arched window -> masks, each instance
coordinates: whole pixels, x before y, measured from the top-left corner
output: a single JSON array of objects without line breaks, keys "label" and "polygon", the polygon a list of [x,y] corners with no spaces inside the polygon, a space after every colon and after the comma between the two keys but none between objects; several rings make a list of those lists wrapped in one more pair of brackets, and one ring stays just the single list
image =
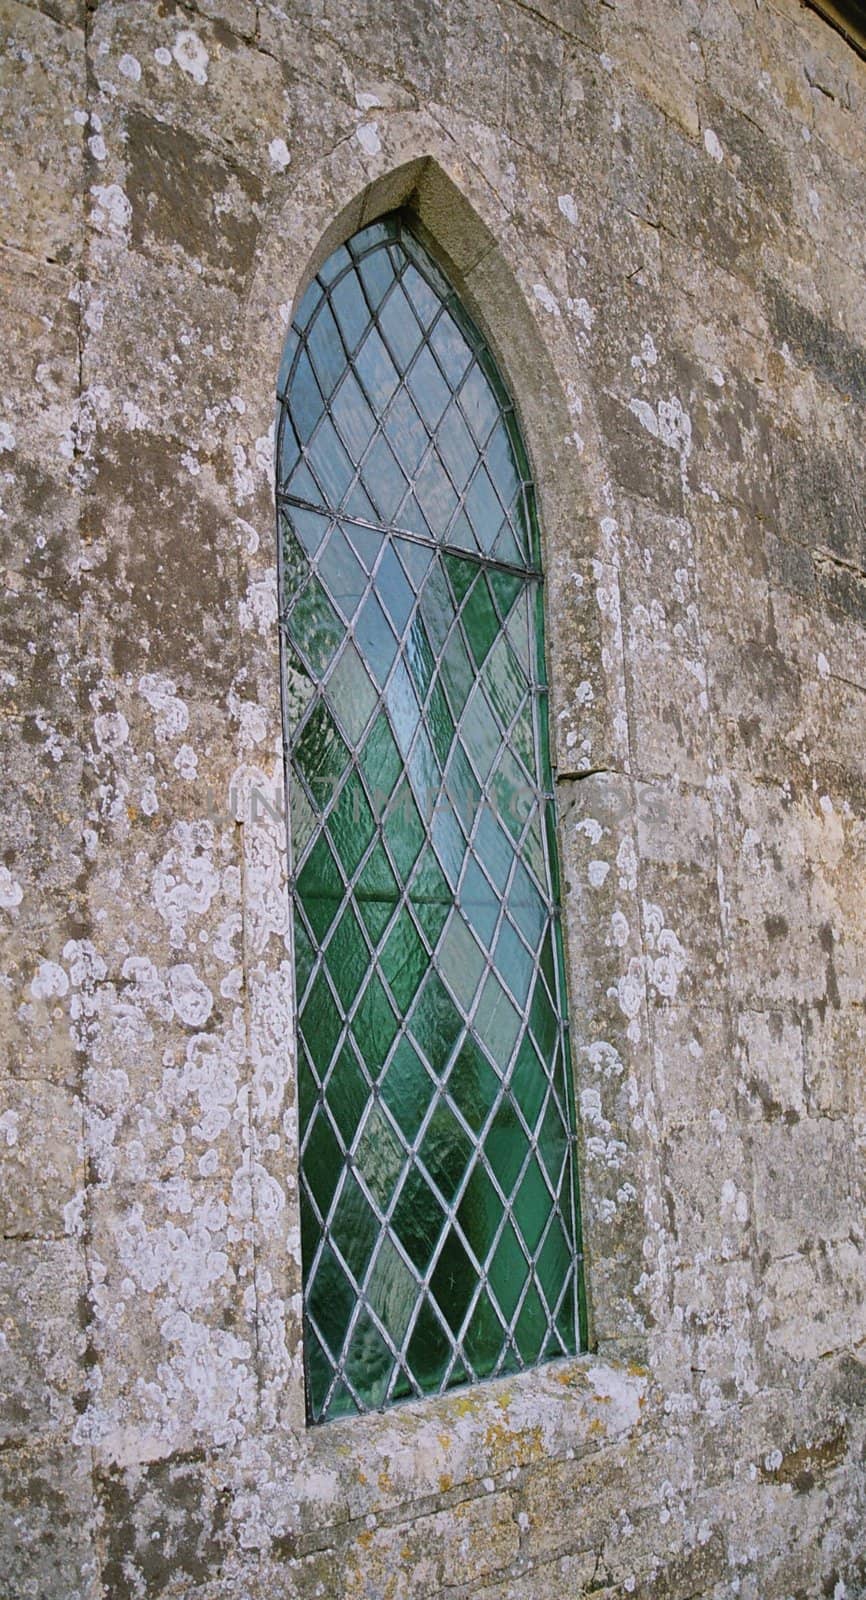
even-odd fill
[{"label": "arched window", "polygon": [[317,1421],[534,1365],[577,1348],[579,1321],[578,1221],[551,770],[549,761],[538,534],[532,486],[514,409],[484,341],[405,214],[378,220],[335,251],[305,293],[288,337],[279,382],[278,511],[297,1010],[306,1375],[310,1419]]}]

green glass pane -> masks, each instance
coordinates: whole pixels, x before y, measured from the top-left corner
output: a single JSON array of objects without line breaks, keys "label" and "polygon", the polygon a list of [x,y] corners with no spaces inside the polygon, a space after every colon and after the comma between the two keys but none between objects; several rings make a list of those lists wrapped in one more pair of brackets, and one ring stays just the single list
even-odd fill
[{"label": "green glass pane", "polygon": [[352,1173],[348,1171],[329,1225],[334,1244],[359,1285],[363,1280],[379,1234],[379,1222],[369,1202]]},{"label": "green glass pane", "polygon": [[456,402],[452,402],[438,430],[436,441],[437,451],[458,492],[462,493],[478,460],[477,447]]},{"label": "green glass pane", "polygon": [[382,844],[377,842],[366,861],[356,881],[354,895],[356,905],[368,931],[373,939],[378,940],[392,914],[398,891],[398,886]]},{"label": "green glass pane", "polygon": [[356,643],[378,687],[382,687],[394,662],[398,649],[398,642],[375,594],[370,594],[362,605],[355,627],[355,637]]},{"label": "green glass pane", "polygon": [[530,1282],[515,1325],[515,1338],[521,1358],[526,1365],[532,1365],[538,1360],[547,1334],[547,1314],[535,1285]]},{"label": "green glass pane", "polygon": [[507,988],[519,1011],[525,1007],[535,972],[535,963],[533,957],[510,924],[504,920],[497,939],[494,955],[497,971]]},{"label": "green glass pane", "polygon": [[530,1034],[526,1031],[522,1038],[509,1084],[513,1098],[519,1105],[529,1127],[534,1129],[547,1092],[548,1082],[546,1071],[534,1047]]},{"label": "green glass pane", "polygon": [[313,968],[315,953],[300,916],[296,907],[293,922],[293,942],[295,966],[295,996],[297,1001],[303,996]]},{"label": "green glass pane", "polygon": [[554,1096],[551,1095],[542,1122],[538,1140],[538,1149],[552,1184],[558,1187],[568,1152],[569,1136]]},{"label": "green glass pane", "polygon": [[302,443],[308,442],[324,410],[324,402],[307,351],[302,349],[297,359],[292,376],[290,388],[291,412],[295,428]]},{"label": "green glass pane", "polygon": [[511,1055],[521,1027],[521,1017],[513,1001],[505,991],[495,972],[490,972],[485,984],[476,1010],[474,1024],[475,1030],[492,1057],[504,1065],[510,1061]]},{"label": "green glass pane", "polygon": [[420,320],[426,329],[440,310],[440,299],[438,295],[414,265],[408,265],[402,280],[404,290],[407,294]]},{"label": "green glass pane", "polygon": [[338,432],[351,460],[358,465],[377,428],[377,421],[365,398],[359,385],[352,373],[348,371],[332,399],[332,415]]},{"label": "green glass pane", "polygon": [[471,859],[468,863],[464,875],[459,900],[460,907],[473,931],[485,948],[489,950],[492,942],[500,911],[500,902],[493,888],[475,860]]},{"label": "green glass pane", "polygon": [[321,970],[314,979],[308,995],[301,1009],[299,1019],[300,1031],[320,1080],[324,1079],[331,1062],[342,1027],[338,1006],[324,974]]},{"label": "green glass pane", "polygon": [[384,435],[380,434],[371,446],[363,464],[362,479],[364,487],[385,524],[391,522],[405,495],[408,486],[405,474],[401,471],[393,452]]},{"label": "green glass pane", "polygon": [[311,1194],[322,1216],[327,1216],[343,1164],[343,1154],[325,1111],[320,1107],[313,1117],[305,1145],[305,1176]]},{"label": "green glass pane", "polygon": [[530,1012],[530,1025],[535,1042],[543,1059],[549,1059],[555,1047],[559,1032],[559,1022],[540,974],[536,981]]},{"label": "green glass pane", "polygon": [[371,328],[355,359],[355,370],[377,416],[382,416],[400,380],[397,370],[382,341],[381,337],[375,328]]},{"label": "green glass pane", "polygon": [[368,1313],[362,1312],[357,1321],[346,1353],[345,1370],[347,1381],[364,1396],[370,1407],[375,1409],[384,1398],[394,1358]]},{"label": "green glass pane", "polygon": [[399,750],[404,757],[408,755],[414,741],[421,718],[421,709],[403,658],[396,663],[387,688],[385,699],[389,718]]},{"label": "green glass pane", "polygon": [[322,1412],[329,1386],[333,1376],[333,1367],[315,1333],[307,1328],[304,1341],[309,1407],[313,1419],[318,1420]]},{"label": "green glass pane", "polygon": [[404,1012],[408,1009],[418,990],[429,965],[428,954],[408,910],[404,909],[399,914],[383,947],[380,960],[383,973],[400,1010]]},{"label": "green glass pane", "polygon": [[311,1315],[327,1347],[337,1356],[341,1351],[355,1303],[354,1291],[330,1246],[325,1245],[320,1256],[307,1301]]},{"label": "green glass pane", "polygon": [[449,1096],[473,1131],[477,1136],[492,1110],[499,1087],[500,1081],[476,1041],[471,1036],[466,1038],[456,1058],[448,1078],[447,1089]]},{"label": "green glass pane", "polygon": [[366,1187],[381,1210],[387,1209],[403,1165],[404,1149],[378,1104],[374,1103],[371,1108],[358,1143],[353,1163],[355,1170],[362,1178]]},{"label": "green glass pane", "polygon": [[327,948],[327,961],[332,980],[346,1010],[348,1010],[369,967],[369,952],[356,916],[350,905],[343,914],[332,935]]},{"label": "green glass pane", "polygon": [[[438,556],[429,566],[420,593],[419,608],[427,636],[434,653],[437,658],[445,643],[456,612],[451,592]],[[409,546],[407,541],[407,548],[422,552],[427,557],[433,555],[421,546]],[[400,542],[402,556],[404,541]]]},{"label": "green glass pane", "polygon": [[383,1240],[365,1289],[367,1301],[398,1346],[402,1343],[418,1298],[418,1281],[390,1239],[386,1236]]},{"label": "green glass pane", "polygon": [[502,1202],[498,1192],[481,1162],[477,1161],[470,1174],[457,1210],[457,1219],[468,1243],[478,1261],[484,1263],[489,1256],[502,1216]]},{"label": "green glass pane", "polygon": [[519,861],[515,867],[507,902],[510,916],[531,948],[537,951],[548,920],[548,912],[536,885]]},{"label": "green glass pane", "polygon": [[502,736],[500,728],[483,693],[481,686],[477,684],[464,710],[461,729],[461,739],[476,772],[483,783],[487,780],[501,746]]},{"label": "green glass pane", "polygon": [[526,592],[526,585],[523,579],[514,574],[492,569],[488,575],[491,588],[500,616],[505,623],[518,596]]},{"label": "green glass pane", "polygon": [[417,806],[408,782],[404,778],[397,786],[386,814],[384,826],[391,854],[403,884],[407,881],[424,843],[425,832]]},{"label": "green glass pane", "polygon": [[440,1100],[429,1121],[419,1149],[420,1160],[439,1191],[450,1204],[454,1199],[473,1151],[472,1142],[456,1120],[452,1111],[446,1102]]},{"label": "green glass pane", "polygon": [[477,364],[472,367],[460,391],[460,399],[461,407],[475,438],[480,445],[484,444],[499,414],[499,405],[484,374]]},{"label": "green glass pane", "polygon": [[446,791],[450,802],[461,821],[465,834],[470,835],[477,825],[481,796],[481,789],[471,764],[461,744],[456,742],[453,749],[446,775]]},{"label": "green glass pane", "polygon": [[442,656],[440,670],[454,718],[459,718],[475,681],[475,670],[459,630],[455,629],[448,640]]},{"label": "green glass pane", "polygon": [[402,770],[402,761],[386,717],[381,713],[377,718],[360,753],[360,764],[372,797],[375,814],[379,818],[392,794],[398,778]]},{"label": "green glass pane", "polygon": [[407,1351],[407,1364],[425,1389],[434,1390],[439,1386],[446,1372],[452,1351],[451,1343],[440,1321],[425,1297]]},{"label": "green glass pane", "polygon": [[298,1051],[297,1077],[298,1081],[298,1105],[301,1134],[304,1135],[309,1124],[312,1112],[320,1097],[320,1088],[314,1073],[306,1050],[301,1046]]},{"label": "green glass pane", "polygon": [[321,834],[309,854],[298,878],[298,890],[313,933],[321,940],[336,915],[343,892],[343,884],[332,852],[325,837]]},{"label": "green glass pane", "polygon": [[536,1271],[539,1284],[550,1308],[555,1309],[564,1285],[567,1281],[572,1265],[572,1247],[558,1218],[554,1216],[537,1257]]},{"label": "green glass pane", "polygon": [[340,792],[328,822],[329,833],[347,877],[353,874],[372,839],[375,829],[375,821],[357,772],[352,772]]},{"label": "green glass pane", "polygon": [[452,388],[456,390],[472,359],[471,349],[451,316],[446,312],[435,325],[431,335],[431,346]]},{"label": "green glass pane", "polygon": [[528,1264],[511,1223],[506,1221],[501,1238],[491,1260],[489,1270],[489,1284],[499,1306],[508,1321],[512,1319],[528,1275]]},{"label": "green glass pane", "polygon": [[448,553],[443,552],[443,563],[457,606],[459,606],[478,574],[477,564]]},{"label": "green glass pane", "polygon": [[[535,796],[526,783],[526,776],[510,750],[506,748],[499,757],[496,768],[490,780],[490,786],[494,810],[515,841],[521,840],[529,814],[535,801]],[[535,860],[529,863],[535,871]]]},{"label": "green glass pane", "polygon": [[455,1334],[459,1332],[478,1282],[477,1273],[456,1231],[452,1228],[446,1236],[430,1281],[430,1289],[447,1323]]},{"label": "green glass pane", "polygon": [[505,635],[500,633],[483,669],[482,680],[488,698],[503,730],[510,725],[526,698],[528,683],[523,667],[509,646]]},{"label": "green glass pane", "polygon": [[318,681],[322,678],[344,636],[344,627],[317,578],[313,576],[300,594],[287,620],[287,630],[304,662]]},{"label": "green glass pane", "polygon": [[394,270],[387,250],[380,248],[371,251],[359,260],[358,271],[368,302],[372,309],[376,310],[393,283],[394,279]]},{"label": "green glass pane", "polygon": [[405,1035],[399,1040],[380,1086],[381,1097],[409,1142],[414,1140],[436,1090],[435,1082]]},{"label": "green glass pane", "polygon": [[365,593],[369,582],[367,574],[355,555],[341,527],[336,527],[330,535],[318,559],[318,573],[332,602],[347,623],[352,620]]},{"label": "green glass pane", "polygon": [[484,1147],[487,1158],[501,1188],[507,1196],[511,1194],[527,1154],[528,1142],[512,1102],[507,1098],[500,1103],[484,1139]]},{"label": "green glass pane", "polygon": [[331,420],[327,416],[320,421],[315,434],[307,450],[307,462],[322,490],[326,504],[335,509],[340,506],[354,475],[353,464],[342,443]]},{"label": "green glass pane", "polygon": [[477,1378],[489,1377],[496,1367],[505,1335],[501,1316],[497,1311],[486,1291],[482,1291],[474,1309],[471,1321],[463,1339],[463,1347]]},{"label": "green glass pane", "polygon": [[308,558],[315,556],[328,532],[333,525],[331,514],[319,514],[306,506],[293,506],[282,508],[280,517],[283,557],[286,564],[285,576],[292,589],[304,578],[309,566]]},{"label": "green glass pane", "polygon": [[391,405],[384,423],[385,433],[392,448],[407,475],[413,477],[429,444],[429,436],[420,415],[407,392],[401,389]]},{"label": "green glass pane", "polygon": [[430,452],[416,476],[414,483],[414,494],[428,528],[434,536],[441,536],[445,532],[458,504],[457,494],[436,453]]},{"label": "green glass pane", "polygon": [[426,710],[427,723],[434,751],[441,767],[445,767],[454,739],[455,725],[448,708],[448,704],[442,686],[437,682],[432,688]]},{"label": "green glass pane", "polygon": [[369,1096],[369,1085],[353,1046],[348,1040],[337,1058],[328,1088],[328,1106],[333,1120],[346,1147],[351,1145]]},{"label": "green glass pane", "polygon": [[464,920],[455,912],[451,917],[448,927],[437,952],[437,965],[453,994],[465,1012],[469,1010],[485,966],[485,957]]},{"label": "green glass pane", "polygon": [[340,735],[325,703],[319,699],[298,737],[292,756],[294,767],[305,780],[314,800],[321,809],[326,804],[350,760],[349,752]]},{"label": "green glass pane", "polygon": [[517,1191],[513,1206],[514,1219],[530,1254],[534,1254],[542,1235],[552,1207],[553,1199],[538,1162],[532,1159]]},{"label": "green glass pane", "polygon": [[511,442],[505,422],[501,419],[496,425],[488,441],[485,452],[485,465],[504,507],[509,508],[521,484],[521,476],[515,460]]},{"label": "green glass pane", "polygon": [[500,892],[504,892],[515,854],[514,846],[497,821],[493,809],[486,803],[480,810],[477,823],[475,844],[476,852],[489,878]]},{"label": "green glass pane", "polygon": [[318,309],[308,328],[306,346],[323,393],[328,399],[345,370],[345,355],[334,316],[327,302],[320,302]]},{"label": "green glass pane", "polygon": [[400,286],[396,285],[387,298],[380,312],[379,323],[382,334],[401,371],[407,367],[421,344],[422,332],[417,320]]},{"label": "green glass pane", "polygon": [[383,1064],[398,1029],[398,1021],[377,974],[372,972],[355,1013],[353,1028],[355,1040],[371,1075],[378,1072]]},{"label": "green glass pane", "polygon": [[357,274],[349,271],[334,286],[331,291],[331,302],[337,318],[346,350],[351,354],[357,347],[370,320],[370,315]]},{"label": "green glass pane", "polygon": [[377,695],[359,653],[352,642],[348,641],[339,659],[332,670],[327,686],[327,697],[334,714],[345,736],[355,745],[359,742],[376,703]]},{"label": "green glass pane", "polygon": [[480,574],[468,595],[461,613],[465,633],[477,666],[482,665],[499,631],[499,623],[485,576]]},{"label": "green glass pane", "polygon": [[451,886],[456,888],[466,851],[466,839],[455,814],[448,802],[441,797],[436,800],[431,823],[431,838],[439,861]]},{"label": "green glass pane", "polygon": [[463,1029],[463,1020],[437,974],[431,971],[428,975],[410,1015],[409,1026],[413,1037],[436,1074],[441,1073]]},{"label": "green glass pane", "polygon": [[444,1212],[424,1178],[416,1168],[411,1168],[407,1175],[393,1212],[391,1222],[392,1230],[407,1255],[421,1274],[425,1273],[432,1257],[445,1220]]},{"label": "green glass pane", "polygon": [[479,548],[486,553],[490,551],[503,519],[503,509],[498,499],[488,474],[483,466],[479,466],[473,478],[464,502],[464,509],[474,531]]}]

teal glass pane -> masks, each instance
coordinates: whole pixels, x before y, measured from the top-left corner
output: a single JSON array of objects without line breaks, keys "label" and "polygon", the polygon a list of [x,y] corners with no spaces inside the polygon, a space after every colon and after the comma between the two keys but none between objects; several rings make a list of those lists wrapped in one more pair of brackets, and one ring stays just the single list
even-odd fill
[{"label": "teal glass pane", "polygon": [[306,292],[281,362],[278,480],[285,734],[289,767],[298,1031],[298,1101],[301,1137],[300,1197],[309,1414],[317,1422],[523,1367],[574,1350],[578,1336],[577,1216],[556,846],[547,723],[536,517],[526,457],[510,400],[481,337],[406,219],[397,213],[370,226],[334,254]]}]

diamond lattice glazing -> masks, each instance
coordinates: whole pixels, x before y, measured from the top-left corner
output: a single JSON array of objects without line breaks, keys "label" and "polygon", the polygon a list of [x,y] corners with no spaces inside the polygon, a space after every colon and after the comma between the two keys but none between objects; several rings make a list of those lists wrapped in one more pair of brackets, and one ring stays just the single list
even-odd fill
[{"label": "diamond lattice glazing", "polygon": [[278,505],[298,1014],[302,1232],[309,1412],[317,1421],[523,1367],[576,1349],[580,1293],[572,1124],[535,518],[531,484],[514,412],[487,349],[441,272],[404,220],[395,216],[366,229],[334,253],[306,293],[288,338],[280,378]]}]

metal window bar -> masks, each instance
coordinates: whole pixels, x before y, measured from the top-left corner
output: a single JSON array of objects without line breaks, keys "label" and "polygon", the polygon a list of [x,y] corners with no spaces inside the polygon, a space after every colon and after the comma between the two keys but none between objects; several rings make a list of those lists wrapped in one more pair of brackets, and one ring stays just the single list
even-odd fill
[{"label": "metal window bar", "polygon": [[[316,1397],[307,1362],[311,1421],[523,1367],[571,1349],[584,1328],[563,965],[556,899],[557,865],[549,827],[554,800],[546,746],[546,688],[540,636],[540,575],[533,491],[514,413],[485,345],[427,253],[400,219],[390,219],[335,253],[305,297],[288,342],[281,375],[278,461],[318,497],[278,486],[282,611],[287,671],[307,680],[306,707],[285,734],[295,793],[317,821],[291,866],[296,925],[312,956],[297,994],[300,1041],[317,1094],[302,1129],[302,1192],[319,1237],[304,1253],[306,1323],[330,1372]],[[411,476],[392,452],[404,482],[391,519],[378,519],[365,487],[365,470],[426,350],[450,396],[431,425],[412,401],[425,438]],[[390,665],[369,686],[373,696],[354,738],[328,690],[352,650],[365,657],[357,626],[389,558],[413,597],[401,624],[379,607],[389,638]],[[437,454],[455,502],[439,536],[399,521],[453,406],[477,457],[462,485]],[[482,549],[448,541],[505,419],[513,492],[502,495],[495,471],[486,472],[502,524],[508,523],[520,560],[502,560]],[[498,886],[479,842],[485,815],[497,819],[496,781],[507,756],[514,760],[528,805],[518,834],[505,822],[511,857],[504,883]],[[486,941],[465,915],[459,919],[480,963],[468,1001],[443,965],[451,922],[473,906],[464,887],[473,868],[497,912]],[[324,707],[348,756],[328,798],[320,805],[297,756],[320,708]],[[326,395],[310,353],[316,417],[298,416],[292,381],[322,308],[330,310],[338,346],[327,355],[334,375]],[[382,1092],[404,1041],[428,1077],[429,1098],[411,1137]],[[413,1258],[395,1223],[410,1175],[422,1179],[441,1219],[423,1266]],[[446,1058],[438,1068],[413,1029],[431,972],[461,1022]],[[448,1087],[469,1039],[498,1082],[479,1125],[472,1125]],[[357,1271],[336,1238],[340,1206],[350,1183],[356,1185],[376,1222],[377,1238]],[[339,884],[336,908],[318,937],[301,886],[319,840],[326,839]],[[396,1025],[377,1071],[372,1071],[353,1029],[375,977]],[[427,965],[414,994],[401,1007],[386,962],[387,946],[406,917]],[[402,362],[380,319],[413,268],[437,300],[426,327],[408,291],[399,304],[415,349]],[[313,1305],[318,1274],[333,1257],[354,1298],[339,1340],[329,1335]],[[342,638],[323,667],[303,630],[302,604],[318,582],[340,620]],[[471,1152],[447,1194],[424,1149],[441,1109]],[[375,1303],[377,1271],[389,1249],[414,1288],[414,1301],[398,1333]],[[332,835],[351,783],[377,824],[349,870]],[[333,399],[346,383],[350,372],[376,426],[352,458],[333,414]],[[358,911],[360,882],[378,850],[382,851],[396,891],[375,937]],[[452,897],[435,937],[420,923],[414,886],[428,848]],[[382,715],[400,758],[399,770],[380,806],[364,768],[362,756]],[[499,1218],[478,1252],[459,1214],[474,1175],[481,1170],[496,1197]],[[496,984],[519,1021],[504,1060],[493,1054],[477,1021],[491,982]],[[366,973],[345,1002],[328,963],[349,914],[365,953]],[[500,642],[523,676],[514,710],[504,717],[484,692],[483,672]],[[340,1021],[323,1070],[308,1049],[303,1016],[319,982]],[[379,412],[355,365],[374,329],[399,380]],[[353,469],[334,505],[316,470],[315,448],[327,420]],[[367,1101],[348,1140],[334,1116],[345,1049],[360,1068]],[[418,807],[425,840],[407,869],[397,860],[390,828],[400,792]],[[455,1239],[475,1277],[461,1313],[452,1317],[436,1275]],[[492,1287],[492,1272],[508,1229],[525,1263],[524,1279],[510,1313]],[[526,1145],[507,1183],[486,1150],[486,1140],[506,1109]],[[340,1167],[325,1206],[320,1207],[311,1182],[316,1128],[324,1118]],[[534,947],[510,911],[517,874],[529,872],[545,914]],[[364,1167],[363,1146],[374,1125],[400,1162],[384,1200]],[[325,558],[345,529],[364,586],[341,593],[328,588]],[[425,1312],[449,1350],[434,1383],[425,1378],[411,1349]],[[509,1086],[527,1039],[537,1064],[543,1098],[531,1117]],[[351,273],[361,290],[365,324],[349,343],[331,301]],[[434,840],[435,815],[442,798],[456,825],[461,862],[453,885]],[[356,1337],[366,1319],[391,1364],[388,1374],[350,1371]],[[431,341],[448,316],[471,354],[455,383]],[[448,772],[458,751],[478,794],[468,831],[448,789]],[[540,1175],[546,1213],[530,1247],[517,1212],[520,1198],[533,1173]],[[499,1350],[479,1368],[468,1347],[482,1299],[499,1329]],[[535,969],[521,1000],[496,957],[504,931]],[[436,653],[422,611],[434,573],[452,613]],[[472,595],[481,587],[497,628],[480,661],[467,615]],[[483,377],[492,411],[480,440],[461,398],[476,371]],[[476,699],[482,699],[496,743],[483,771],[467,730]],[[442,671],[453,639],[477,677],[461,702]],[[568,1246],[568,1263],[549,1292],[538,1264],[557,1227]],[[557,1040],[549,1069],[531,1016],[538,994],[557,1020]],[[520,1322],[533,1292],[542,1310],[545,1327],[531,1359],[521,1345]],[[359,268],[381,250],[393,279],[374,306]],[[392,697],[401,671],[414,698],[414,727],[407,742],[396,723]],[[553,1176],[540,1149],[550,1115],[561,1130],[564,1153]],[[428,735],[438,690],[452,728],[444,756]],[[422,743],[432,781],[428,817],[411,777]],[[534,773],[513,745],[527,706],[531,717]],[[522,606],[530,659],[521,663],[510,627]],[[291,523],[313,515],[324,529],[311,550]],[[433,662],[424,685],[412,670],[410,644]],[[509,598],[497,593],[491,574],[519,580]],[[446,557],[473,572],[459,591]],[[412,571],[411,548],[430,552],[425,570]],[[552,982],[541,968],[546,945],[552,949]],[[374,514],[358,514],[358,490]],[[361,536],[379,544],[370,557]]]}]

